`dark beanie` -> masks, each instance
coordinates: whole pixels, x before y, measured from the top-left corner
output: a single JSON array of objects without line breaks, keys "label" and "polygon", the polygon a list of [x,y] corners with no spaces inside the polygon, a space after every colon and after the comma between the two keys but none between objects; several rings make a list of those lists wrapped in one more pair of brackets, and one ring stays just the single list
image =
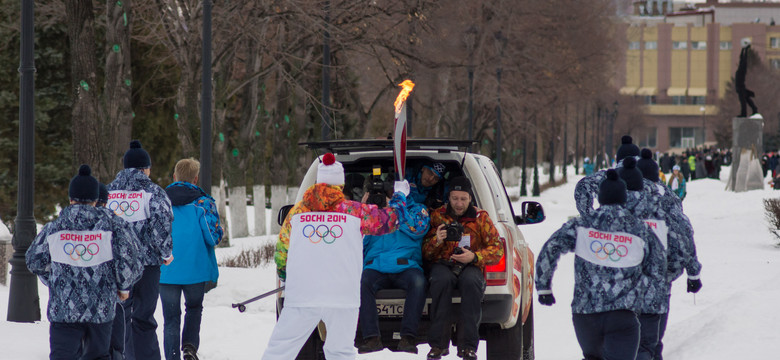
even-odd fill
[{"label": "dark beanie", "polygon": [[643,187],[643,176],[641,171],[637,167],[637,160],[633,157],[628,157],[623,160],[622,167],[618,168],[617,171],[621,179],[625,180],[627,190],[634,191],[640,191]]},{"label": "dark beanie", "polygon": [[658,165],[652,158],[652,153],[650,149],[645,148],[641,150],[641,158],[637,162],[637,168],[639,168],[642,173],[643,177],[653,182],[659,182],[659,169]]},{"label": "dark beanie", "polygon": [[98,202],[97,200],[98,205],[105,204],[107,204],[108,194],[108,190],[106,185],[101,183],[99,185],[99,193]]},{"label": "dark beanie", "polygon": [[149,154],[143,149],[141,144],[139,140],[134,140],[130,142],[130,147],[124,155],[124,169],[133,168],[148,168],[151,166],[151,162]]},{"label": "dark beanie", "polygon": [[598,200],[601,205],[616,204],[625,204],[627,200],[626,184],[619,176],[616,170],[610,168],[606,173],[606,178],[600,183],[599,188]]},{"label": "dark beanie", "polygon": [[93,202],[97,200],[99,196],[99,185],[98,180],[91,176],[91,168],[85,164],[80,166],[78,173],[70,182],[69,189],[69,198],[74,201],[81,202]]},{"label": "dark beanie", "polygon": [[458,176],[450,180],[449,187],[449,191],[462,191],[466,192],[471,193],[472,187],[470,181],[466,177],[462,176]]},{"label": "dark beanie", "polygon": [[620,162],[622,160],[627,157],[632,157],[630,156],[636,157],[640,155],[640,150],[637,146],[632,143],[633,141],[632,137],[628,135],[624,135],[621,140],[621,144],[616,153],[616,162]]}]

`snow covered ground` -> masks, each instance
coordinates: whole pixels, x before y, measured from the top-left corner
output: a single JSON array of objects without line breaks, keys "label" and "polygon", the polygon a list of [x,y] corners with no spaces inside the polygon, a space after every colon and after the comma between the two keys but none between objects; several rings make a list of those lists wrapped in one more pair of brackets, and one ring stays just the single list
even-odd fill
[{"label": "snow covered ground", "polygon": [[[668,330],[665,339],[665,358],[690,360],[707,359],[777,359],[780,355],[780,309],[780,247],[767,229],[762,200],[780,195],[770,189],[739,193],[725,192],[725,181],[705,179],[690,182],[684,208],[694,226],[699,259],[703,263],[702,280],[704,286],[696,296],[685,292],[685,275],[674,284]],[[200,353],[205,360],[222,360],[259,359],[264,350],[275,322],[274,302],[272,297],[248,305],[245,314],[232,309],[230,305],[275,288],[274,265],[252,269],[220,268],[219,286],[205,296]],[[535,304],[536,352],[538,359],[547,360],[582,358],[573,330],[570,308],[573,286],[573,254],[568,254],[561,259],[552,284],[558,304],[550,307]],[[31,324],[0,321],[0,347],[3,359],[44,359],[48,357],[48,323],[45,314],[48,289],[41,285],[39,289],[43,321]],[[576,214],[573,198],[574,185],[580,177],[570,176],[568,184],[545,191],[539,198],[523,199],[539,201],[544,207],[548,219],[540,224],[523,226],[522,230],[534,251],[538,251],[549,236],[565,221]],[[245,248],[256,248],[262,244],[276,241],[273,236],[233,239],[231,248],[218,250],[218,257],[230,256]],[[421,359],[429,348],[421,344],[419,356],[386,351],[358,356],[358,359]],[[8,287],[0,286],[0,311],[5,319],[9,293]],[[162,343],[162,316],[158,306],[158,336]],[[481,359],[485,359],[483,342],[478,353]],[[724,178],[728,175],[728,169],[723,169]],[[446,359],[458,359],[454,354]]]}]

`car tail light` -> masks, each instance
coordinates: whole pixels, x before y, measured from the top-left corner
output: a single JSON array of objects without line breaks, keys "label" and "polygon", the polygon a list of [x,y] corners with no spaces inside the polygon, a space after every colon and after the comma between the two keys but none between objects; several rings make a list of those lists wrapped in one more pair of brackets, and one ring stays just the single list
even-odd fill
[{"label": "car tail light", "polygon": [[500,238],[501,245],[503,248],[503,254],[498,263],[491,265],[486,265],[485,269],[485,273],[486,285],[491,286],[502,285],[506,285],[507,281],[506,264],[506,258],[507,254],[506,243],[504,237]]}]

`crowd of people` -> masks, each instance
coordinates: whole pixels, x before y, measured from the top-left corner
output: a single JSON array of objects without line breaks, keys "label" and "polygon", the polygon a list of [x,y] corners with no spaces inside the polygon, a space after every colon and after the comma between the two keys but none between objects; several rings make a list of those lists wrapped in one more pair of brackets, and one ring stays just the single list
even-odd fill
[{"label": "crowd of people", "polygon": [[[153,316],[160,298],[164,319],[163,353],[167,360],[197,360],[203,297],[209,283],[216,282],[218,275],[214,246],[221,240],[223,232],[213,198],[196,185],[200,164],[195,159],[183,159],[177,163],[173,174],[175,182],[163,189],[150,180],[151,157],[135,139],[123,157],[124,168],[108,186],[99,183],[91,174],[91,168],[85,163],[71,180],[68,191],[70,204],[61,211],[58,218],[46,224],[35,238],[26,254],[26,265],[49,289],[47,316],[50,322],[50,359],[145,359],[160,359],[160,348],[156,332],[157,323]],[[186,309],[182,331],[180,302],[183,294]]]},{"label": "crowd of people", "polygon": [[[667,324],[671,283],[682,275],[683,270],[687,272],[687,292],[697,293],[702,285],[700,278],[701,265],[697,259],[692,226],[682,210],[681,200],[660,178],[661,171],[649,148],[640,151],[629,136],[624,136],[617,152],[615,168],[598,171],[581,179],[576,186],[574,196],[580,216],[570,219],[544,243],[537,259],[535,281],[540,304],[551,306],[555,303],[552,286],[552,278],[561,255],[570,252],[575,252],[575,284],[572,314],[575,333],[585,359],[662,359],[663,339]],[[594,210],[594,198],[598,199],[600,206]]]}]

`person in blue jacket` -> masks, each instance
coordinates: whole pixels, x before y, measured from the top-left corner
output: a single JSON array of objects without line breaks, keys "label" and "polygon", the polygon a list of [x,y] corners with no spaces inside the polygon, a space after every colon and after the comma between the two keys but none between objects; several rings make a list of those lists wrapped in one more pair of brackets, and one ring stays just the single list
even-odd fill
[{"label": "person in blue jacket", "polygon": [[443,180],[446,172],[445,164],[438,162],[423,165],[418,171],[407,171],[406,179],[410,185],[410,192],[409,197],[419,204],[423,204],[431,209],[440,207],[443,203],[445,191],[442,180]]},{"label": "person in blue jacket", "polygon": [[[174,218],[172,226],[173,254],[176,261],[161,269],[160,284],[160,295],[164,320],[164,355],[167,360],[181,360],[182,351],[185,360],[197,360],[197,352],[200,342],[199,334],[206,282],[216,282],[218,278],[218,268],[214,248],[221,240],[223,233],[214,199],[197,186],[200,165],[197,160],[190,158],[177,161],[173,176],[174,182],[165,189],[172,203]],[[183,330],[181,324],[181,298],[183,293],[185,303],[185,312]]]},{"label": "person in blue jacket", "polygon": [[129,298],[121,303],[124,309],[125,319],[114,319],[125,323],[125,341],[111,344],[113,352],[119,352],[128,360],[160,360],[160,349],[156,331],[157,323],[154,316],[159,296],[160,269],[163,264],[168,265],[173,261],[171,233],[171,225],[173,218],[170,201],[164,190],[150,179],[151,169],[151,159],[138,140],[132,140],[123,158],[124,169],[119,171],[114,179],[108,186],[108,198],[107,207],[123,220],[128,222],[140,246],[139,257],[144,266],[142,276],[133,286]]},{"label": "person in blue jacket", "polygon": [[579,216],[568,221],[548,239],[540,251],[536,265],[536,284],[539,304],[550,306],[555,303],[552,288],[552,278],[560,257],[567,252],[575,252],[575,284],[572,310],[575,333],[585,359],[635,359],[639,346],[640,326],[636,315],[642,294],[647,290],[648,282],[661,283],[665,274],[666,260],[658,239],[645,222],[635,216],[625,207],[627,200],[626,184],[614,169],[608,169],[605,178],[599,186],[598,200],[601,205],[591,216]]},{"label": "person in blue jacket", "polygon": [[127,227],[118,227],[109,215],[94,206],[99,196],[98,182],[91,174],[90,166],[82,165],[78,174],[70,181],[69,190],[70,205],[61,211],[57,219],[45,225],[35,238],[26,253],[26,265],[49,289],[47,316],[50,323],[50,359],[108,359],[112,321],[115,316],[116,303],[127,298],[134,281],[142,270],[136,261],[137,250],[128,239],[133,236]]},{"label": "person in blue jacket", "polygon": [[[384,346],[381,341],[376,304],[376,292],[382,289],[395,288],[406,290],[406,296],[400,332],[401,338],[397,347],[398,351],[417,353],[417,335],[419,322],[425,301],[427,285],[422,266],[422,256],[421,249],[423,236],[428,232],[430,218],[425,206],[414,201],[411,195],[407,199],[407,209],[409,217],[400,223],[397,231],[380,236],[366,235],[363,239],[364,266],[361,278],[361,303],[359,313],[359,324],[364,342],[358,346],[358,353],[367,353],[382,350]],[[364,202],[368,199],[370,194],[366,191]]]},{"label": "person in blue jacket", "polygon": [[685,270],[688,274],[687,291],[693,293],[698,292],[702,286],[700,275],[702,266],[697,257],[693,234],[693,229],[689,219],[682,211],[681,199],[676,196],[671,189],[660,180],[658,174],[658,165],[652,158],[652,152],[648,149],[642,149],[640,160],[636,163],[644,178],[651,181],[654,185],[656,203],[646,209],[647,213],[638,215],[646,220],[653,230],[659,237],[664,248],[667,259],[667,268],[664,286],[660,291],[646,293],[638,315],[640,321],[642,325],[640,347],[637,360],[646,360],[651,359],[662,360],[663,338],[667,325],[671,285]]}]

